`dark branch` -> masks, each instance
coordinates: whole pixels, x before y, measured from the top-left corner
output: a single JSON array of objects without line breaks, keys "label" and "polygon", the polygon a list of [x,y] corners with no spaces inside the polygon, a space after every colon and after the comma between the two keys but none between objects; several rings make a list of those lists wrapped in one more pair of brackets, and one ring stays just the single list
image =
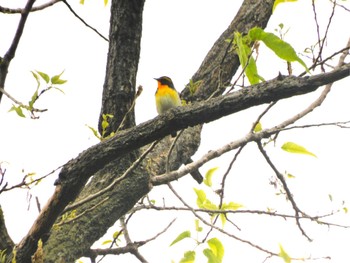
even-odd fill
[{"label": "dark branch", "polygon": [[84,24],[84,25],[92,30],[103,39],[108,42],[109,40],[98,31],[98,30],[91,26],[83,19],[78,15],[66,0],[61,0],[68,8],[73,15]]},{"label": "dark branch", "polygon": [[[39,11],[51,6],[63,0],[53,0],[38,6],[32,7],[30,11],[31,12]],[[0,11],[1,13],[10,14],[21,14],[24,10],[25,9],[19,8],[8,8],[0,6]]]},{"label": "dark branch", "polygon": [[312,241],[312,240],[306,233],[302,227],[300,223],[300,219],[304,213],[299,209],[289,188],[284,177],[278,170],[270,159],[266,152],[263,148],[262,143],[258,140],[257,144],[260,151],[269,165],[275,173],[277,177],[281,183],[288,199],[290,201],[295,212],[295,215],[296,223],[302,234],[310,241]]},{"label": "dark branch", "polygon": [[[15,35],[13,39],[10,47],[4,56],[4,57],[0,62],[0,88],[4,88],[5,81],[10,63],[11,61],[14,57],[20,40],[22,35],[27,18],[30,11],[35,1],[36,0],[28,0],[27,4],[26,5],[21,14],[21,16]],[[2,96],[3,92],[0,92],[0,103]]]}]

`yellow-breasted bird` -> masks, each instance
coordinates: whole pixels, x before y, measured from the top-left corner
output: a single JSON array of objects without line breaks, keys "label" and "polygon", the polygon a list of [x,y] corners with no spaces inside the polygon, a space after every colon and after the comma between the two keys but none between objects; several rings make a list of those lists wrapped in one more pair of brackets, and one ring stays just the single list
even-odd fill
[{"label": "yellow-breasted bird", "polygon": [[[163,77],[155,78],[158,84],[157,89],[155,96],[156,106],[158,114],[160,114],[164,113],[170,109],[176,107],[181,106],[181,100],[179,95],[175,88],[171,78],[170,78],[166,76],[161,76]],[[199,184],[203,181],[203,177],[202,176],[198,170],[195,171],[191,173],[191,175]],[[176,136],[176,132],[172,132],[170,136],[174,137]],[[188,164],[192,162],[194,162],[190,159],[185,163]]]},{"label": "yellow-breasted bird", "polygon": [[[157,90],[155,94],[156,106],[158,114],[160,114],[164,113],[170,109],[176,107],[181,106],[181,100],[178,93],[174,87],[172,80],[169,77],[163,76],[159,78],[155,78],[155,80],[157,80],[158,85]],[[170,136],[175,137],[176,136],[176,132],[172,132]]]}]

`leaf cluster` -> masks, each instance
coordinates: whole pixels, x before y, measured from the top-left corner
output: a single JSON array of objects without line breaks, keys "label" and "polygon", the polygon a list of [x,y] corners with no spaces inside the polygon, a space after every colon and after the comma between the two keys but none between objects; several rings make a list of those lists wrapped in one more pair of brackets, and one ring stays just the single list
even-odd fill
[{"label": "leaf cluster", "polygon": [[237,32],[234,33],[233,48],[237,54],[242,68],[249,81],[253,85],[259,83],[260,81],[264,81],[264,78],[258,74],[258,70],[256,60],[253,55],[255,49],[259,45],[253,45],[255,42],[261,41],[280,58],[288,63],[293,62],[297,62],[301,64],[308,73],[308,69],[306,65],[303,60],[299,57],[294,49],[291,45],[272,33],[266,32],[261,28],[255,27],[250,29],[247,35],[242,35],[241,33]]},{"label": "leaf cluster", "polygon": [[[35,112],[42,112],[47,110],[39,110],[35,108],[35,104],[42,95],[46,92],[50,90],[57,90],[64,94],[64,92],[60,87],[59,89],[58,85],[66,84],[67,80],[60,79],[64,71],[57,75],[51,77],[47,74],[43,72],[39,71],[31,71],[31,72],[37,83],[37,87],[34,92],[27,104],[19,103],[14,104],[9,111],[13,111],[17,113],[18,116],[25,118],[26,116],[22,110],[26,110],[30,114],[31,118],[36,119]],[[43,81],[44,83],[44,88],[40,89]]]}]

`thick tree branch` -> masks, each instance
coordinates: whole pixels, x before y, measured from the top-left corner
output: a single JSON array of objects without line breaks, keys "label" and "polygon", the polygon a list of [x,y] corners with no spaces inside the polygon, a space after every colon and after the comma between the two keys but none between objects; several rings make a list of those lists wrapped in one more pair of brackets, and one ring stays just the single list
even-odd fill
[{"label": "thick tree branch", "polygon": [[76,177],[83,178],[88,177],[114,158],[121,156],[163,137],[170,134],[173,130],[171,127],[176,127],[176,130],[184,129],[196,125],[213,121],[220,118],[243,110],[251,107],[294,96],[309,93],[322,86],[349,76],[350,74],[350,64],[346,64],[338,69],[328,73],[316,75],[311,77],[299,78],[291,76],[276,79],[246,88],[234,93],[205,102],[200,102],[195,104],[174,109],[165,114],[127,130],[119,133],[111,139],[98,144],[81,153],[77,158],[70,161],[62,170],[60,174],[60,180],[69,183],[74,181]]},{"label": "thick tree branch", "polygon": [[77,158],[70,161],[62,170],[59,177],[64,181],[73,181],[75,176],[80,175],[74,172],[79,170],[85,174],[92,174],[97,171],[100,167],[112,159],[130,152],[165,136],[170,134],[173,130],[169,127],[176,127],[176,131],[203,123],[207,123],[228,115],[238,112],[251,107],[294,96],[309,93],[324,85],[331,83],[350,76],[350,64],[346,64],[338,69],[328,73],[316,75],[311,77],[299,78],[291,76],[276,79],[246,88],[234,93],[205,102],[200,102],[195,104],[174,109],[165,114],[127,130],[119,133],[111,139],[98,144],[81,153]]}]

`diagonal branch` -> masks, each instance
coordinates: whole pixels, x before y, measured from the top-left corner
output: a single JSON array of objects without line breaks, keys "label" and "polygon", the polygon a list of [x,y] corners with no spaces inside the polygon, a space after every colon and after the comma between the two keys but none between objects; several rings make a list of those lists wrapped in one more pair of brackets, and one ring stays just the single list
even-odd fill
[{"label": "diagonal branch", "polygon": [[[20,40],[22,35],[27,18],[32,7],[35,1],[36,0],[28,0],[26,5],[22,12],[21,11],[21,16],[16,32],[9,49],[8,50],[4,56],[4,57],[0,62],[0,88],[4,88],[5,81],[10,63],[11,61],[14,57]],[[0,92],[0,103],[2,96],[3,92]]]},{"label": "diagonal branch", "polygon": [[290,201],[295,212],[295,215],[296,223],[298,227],[304,236],[310,241],[312,241],[313,240],[309,237],[301,226],[300,221],[301,215],[306,214],[301,211],[297,205],[291,192],[283,176],[278,170],[272,162],[266,152],[263,148],[261,141],[258,141],[257,144],[260,151],[269,165],[275,173],[277,177],[280,181],[282,184],[283,188],[286,193],[288,200]]}]

